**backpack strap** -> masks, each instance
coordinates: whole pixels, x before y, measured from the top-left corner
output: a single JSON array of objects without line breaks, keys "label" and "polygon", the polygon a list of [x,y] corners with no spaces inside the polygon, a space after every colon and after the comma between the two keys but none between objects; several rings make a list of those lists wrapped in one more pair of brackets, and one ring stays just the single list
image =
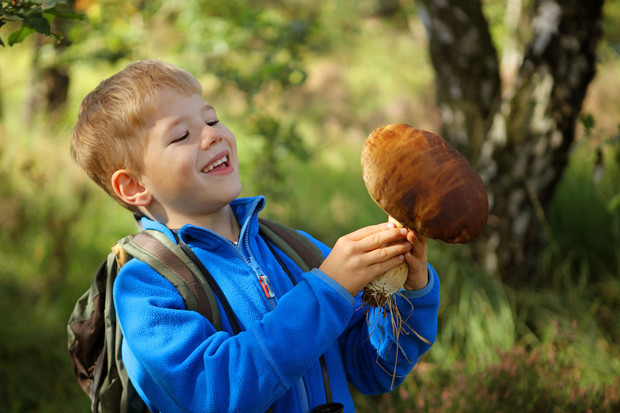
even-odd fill
[{"label": "backpack strap", "polygon": [[209,271],[191,249],[183,241],[179,239],[179,245],[182,250],[187,256],[198,268],[208,283],[210,291],[218,297],[227,316],[235,335],[242,331],[237,318],[225,295]]},{"label": "backpack strap", "polygon": [[221,320],[219,314],[219,309],[212,289],[205,279],[199,267],[186,254],[178,245],[161,232],[149,230],[140,232],[125,238],[119,242],[120,246],[130,255],[148,264],[175,286],[183,298],[187,309],[196,311],[210,320],[216,330],[221,330]]},{"label": "backpack strap", "polygon": [[292,259],[303,271],[309,271],[320,266],[325,257],[320,249],[306,237],[295,230],[289,227],[279,223],[265,219],[259,217],[259,231],[263,236],[277,247],[286,255]]}]

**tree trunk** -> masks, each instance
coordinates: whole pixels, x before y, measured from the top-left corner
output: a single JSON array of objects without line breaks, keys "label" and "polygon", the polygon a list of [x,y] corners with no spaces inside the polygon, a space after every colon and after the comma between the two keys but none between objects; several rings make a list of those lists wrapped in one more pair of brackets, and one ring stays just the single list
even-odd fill
[{"label": "tree trunk", "polygon": [[482,12],[480,0],[420,0],[423,5],[422,19],[429,37],[430,57],[436,73],[435,77],[437,102],[441,115],[443,136],[449,141],[474,164],[479,160],[483,140],[489,127],[491,116],[500,88],[499,65],[495,48],[492,42],[487,22]]},{"label": "tree trunk", "polygon": [[491,214],[487,230],[482,239],[474,244],[479,257],[490,271],[498,271],[504,280],[515,286],[536,281],[539,255],[546,243],[544,212],[566,167],[569,149],[574,139],[576,124],[588,86],[594,75],[596,46],[601,37],[602,10],[603,0],[584,2],[577,0],[540,0],[535,2],[531,27],[532,37],[525,50],[520,68],[514,80],[502,84],[495,50],[478,0],[420,0],[429,16],[425,19],[430,43],[430,53],[437,75],[437,102],[442,112],[442,134],[467,156],[478,169],[486,182],[490,200]]}]

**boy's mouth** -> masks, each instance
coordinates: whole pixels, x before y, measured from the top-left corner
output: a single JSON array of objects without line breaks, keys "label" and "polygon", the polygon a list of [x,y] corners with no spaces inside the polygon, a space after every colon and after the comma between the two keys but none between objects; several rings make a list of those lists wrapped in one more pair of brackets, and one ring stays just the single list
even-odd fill
[{"label": "boy's mouth", "polygon": [[201,171],[203,173],[208,173],[219,170],[224,169],[225,169],[230,166],[229,162],[229,158],[228,154],[224,154],[224,155],[219,156],[211,162],[204,167]]}]

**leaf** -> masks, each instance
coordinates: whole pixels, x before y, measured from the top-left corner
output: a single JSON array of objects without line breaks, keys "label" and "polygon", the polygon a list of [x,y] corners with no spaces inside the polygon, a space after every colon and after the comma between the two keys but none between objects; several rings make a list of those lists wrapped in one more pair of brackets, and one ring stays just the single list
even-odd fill
[{"label": "leaf", "polygon": [[595,125],[595,120],[592,114],[588,113],[584,114],[581,118],[581,122],[584,127],[588,130],[592,129]]},{"label": "leaf", "polygon": [[36,30],[30,27],[22,26],[21,28],[11,33],[8,38],[8,42],[9,46],[13,46],[14,44],[22,42],[25,38],[31,34],[36,32]]},{"label": "leaf", "polygon": [[48,9],[50,10],[45,10],[45,14],[53,15],[53,16],[66,19],[79,20],[84,20],[86,16],[82,13],[74,12],[62,12],[55,9]]},{"label": "leaf", "polygon": [[51,35],[51,27],[49,21],[40,13],[36,13],[32,17],[24,18],[23,25],[31,28],[40,33],[47,35]]}]

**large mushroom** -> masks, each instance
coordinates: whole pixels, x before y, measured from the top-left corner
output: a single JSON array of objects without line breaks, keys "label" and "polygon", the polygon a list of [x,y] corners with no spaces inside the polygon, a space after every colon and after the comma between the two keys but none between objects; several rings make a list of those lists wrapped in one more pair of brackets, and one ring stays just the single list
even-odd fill
[{"label": "large mushroom", "polygon": [[[486,225],[489,207],[486,190],[481,178],[464,156],[442,138],[430,132],[414,128],[405,124],[393,124],[374,130],[365,141],[361,156],[363,178],[370,195],[396,225],[411,229],[422,236],[448,243],[466,243],[480,236]],[[404,264],[376,278],[365,288],[363,298],[366,303],[373,306],[384,307],[388,299],[401,288],[407,276],[408,266]]]}]

